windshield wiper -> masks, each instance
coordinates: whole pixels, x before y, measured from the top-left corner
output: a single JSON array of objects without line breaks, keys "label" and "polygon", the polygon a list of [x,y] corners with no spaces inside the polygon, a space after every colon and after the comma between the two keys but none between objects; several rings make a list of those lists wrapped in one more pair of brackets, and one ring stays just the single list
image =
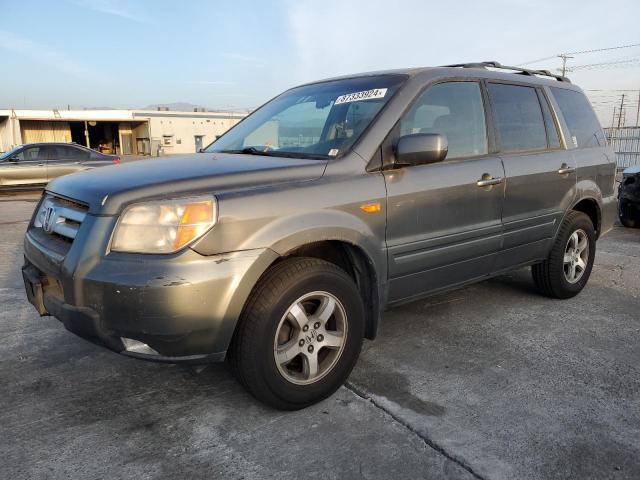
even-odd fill
[{"label": "windshield wiper", "polygon": [[259,150],[255,147],[251,146],[249,147],[245,147],[241,149],[229,150],[220,150],[221,153],[244,154],[257,155],[263,155],[267,156],[270,155],[270,151],[265,151]]},{"label": "windshield wiper", "polygon": [[325,160],[329,157],[327,155],[298,152],[290,152],[278,150],[260,150],[255,147],[252,146],[239,149],[219,150],[220,153],[245,154],[263,156],[280,157],[291,158],[314,159]]}]

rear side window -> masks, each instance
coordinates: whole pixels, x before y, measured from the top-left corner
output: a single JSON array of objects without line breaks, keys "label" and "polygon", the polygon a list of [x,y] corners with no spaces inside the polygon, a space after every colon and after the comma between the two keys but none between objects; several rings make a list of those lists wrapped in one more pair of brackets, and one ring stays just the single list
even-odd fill
[{"label": "rear side window", "polygon": [[58,146],[54,149],[56,150],[52,158],[54,160],[64,162],[76,162],[89,159],[89,152],[78,148],[68,146]]},{"label": "rear side window", "polygon": [[523,86],[490,83],[488,86],[495,115],[495,125],[498,135],[502,151],[509,152],[540,150],[547,148],[547,135],[542,111],[535,88]]},{"label": "rear side window", "polygon": [[487,153],[487,141],[483,102],[479,84],[475,82],[449,82],[435,85],[424,92],[418,99],[411,109],[401,120],[401,136],[419,133],[437,133],[445,135],[448,141],[448,150],[447,159],[481,155]]},{"label": "rear side window", "polygon": [[556,100],[571,134],[574,146],[581,148],[586,148],[606,145],[604,134],[597,118],[586,97],[580,92],[554,87],[551,90]]}]

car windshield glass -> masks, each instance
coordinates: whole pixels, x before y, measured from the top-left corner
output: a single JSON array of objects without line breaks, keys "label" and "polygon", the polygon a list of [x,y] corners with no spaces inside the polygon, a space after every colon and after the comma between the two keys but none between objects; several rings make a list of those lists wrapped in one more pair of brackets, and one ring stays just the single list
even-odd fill
[{"label": "car windshield glass", "polygon": [[4,153],[0,154],[0,160],[4,160],[11,157],[14,154],[21,148],[22,148],[20,145],[19,147],[15,147],[12,149]]},{"label": "car windshield glass", "polygon": [[355,142],[406,79],[406,75],[380,75],[325,82],[295,88],[277,97],[256,111],[209,146],[205,152],[222,152],[277,156],[291,156],[307,158],[331,158],[348,151]]}]

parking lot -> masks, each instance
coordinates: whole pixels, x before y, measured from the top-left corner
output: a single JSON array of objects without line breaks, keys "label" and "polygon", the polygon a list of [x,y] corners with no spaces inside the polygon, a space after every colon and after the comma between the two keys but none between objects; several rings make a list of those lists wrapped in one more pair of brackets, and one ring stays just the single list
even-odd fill
[{"label": "parking lot", "polygon": [[528,269],[387,311],[376,342],[366,341],[360,359],[347,385],[326,401],[301,411],[290,413],[271,410],[256,402],[233,380],[224,364],[198,368],[148,363],[120,356],[70,334],[52,317],[40,318],[26,300],[20,275],[23,234],[38,197],[37,193],[0,197],[0,451],[0,478],[376,478],[385,479],[446,478],[523,479],[558,478],[631,479],[640,477],[640,231],[617,227],[598,243],[596,262],[589,284],[580,296],[566,301],[550,300],[535,293]]}]

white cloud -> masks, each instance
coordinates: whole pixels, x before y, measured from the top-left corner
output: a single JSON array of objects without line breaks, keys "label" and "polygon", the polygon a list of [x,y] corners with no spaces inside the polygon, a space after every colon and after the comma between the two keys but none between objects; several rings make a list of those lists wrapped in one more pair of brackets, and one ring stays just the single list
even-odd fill
[{"label": "white cloud", "polygon": [[[421,58],[426,58],[425,31],[425,5],[417,1],[405,2],[402,8],[390,9],[388,3],[381,0],[371,0],[367,2],[346,2],[338,0],[326,0],[321,9],[315,8],[309,2],[291,1],[287,4],[289,33],[295,47],[297,81],[303,81],[365,71],[408,66],[425,63]],[[414,12],[413,17],[406,12]]]},{"label": "white cloud", "polygon": [[[84,66],[76,61],[65,53],[43,44],[34,41],[5,30],[0,29],[0,48],[5,50],[23,55],[30,58],[38,64],[48,67],[77,78],[86,79],[94,79],[98,78],[98,73]],[[106,78],[101,73],[100,78]]]},{"label": "white cloud", "polygon": [[140,23],[149,23],[150,19],[145,11],[131,8],[131,3],[125,3],[119,0],[71,0],[71,2],[80,7],[115,16]]}]

